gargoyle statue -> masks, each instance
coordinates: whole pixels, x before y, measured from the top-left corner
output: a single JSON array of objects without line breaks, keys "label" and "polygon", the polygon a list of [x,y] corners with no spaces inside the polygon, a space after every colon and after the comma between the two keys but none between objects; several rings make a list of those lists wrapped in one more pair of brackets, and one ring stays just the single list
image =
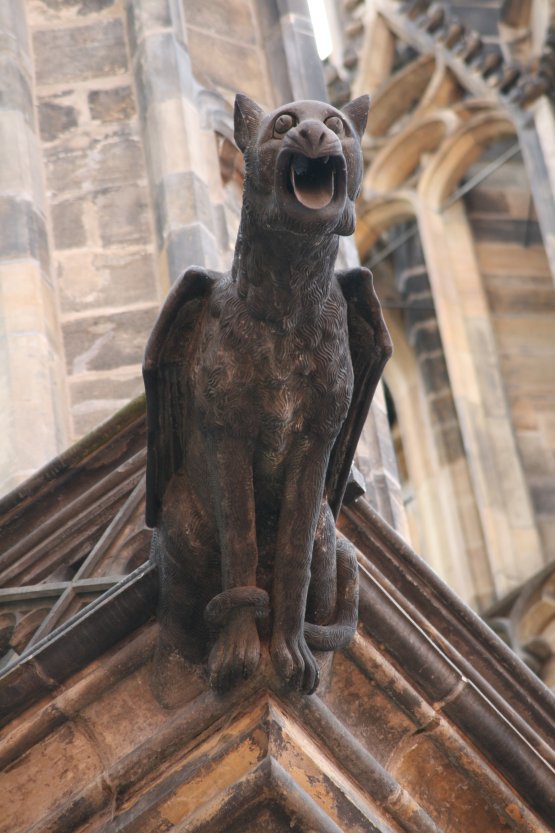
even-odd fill
[{"label": "gargoyle statue", "polygon": [[335,524],[357,443],[376,386],[392,348],[368,269],[333,272],[340,236],[352,234],[363,168],[360,141],[366,124],[369,99],[363,95],[339,110],[315,100],[290,103],[268,114],[246,96],[238,94],[235,104],[235,140],[244,155],[246,171],[241,221],[231,273],[220,274],[191,266],[172,288],[148,341],[144,363],[148,421],[147,524],[155,528],[152,551],[160,573],[159,638],[154,679],[163,702],[166,668],[176,656],[188,658],[207,634],[212,642],[208,665],[211,684],[221,692],[257,670],[262,639],[267,639],[275,670],[292,688],[310,694],[318,686],[319,669],[311,650],[334,650],[348,644],[355,631],[358,612],[358,572],[353,547],[336,536]]}]

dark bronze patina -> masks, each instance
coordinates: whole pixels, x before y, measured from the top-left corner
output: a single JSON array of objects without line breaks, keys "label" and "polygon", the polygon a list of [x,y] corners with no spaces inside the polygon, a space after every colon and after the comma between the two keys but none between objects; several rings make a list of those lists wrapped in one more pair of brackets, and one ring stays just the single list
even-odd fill
[{"label": "dark bronze patina", "polygon": [[356,445],[391,345],[368,269],[333,272],[340,236],[352,234],[363,168],[360,141],[367,120],[368,96],[359,97],[340,111],[323,102],[294,102],[267,114],[242,94],[235,103],[235,141],[244,154],[246,171],[241,222],[231,273],[219,274],[191,266],[171,290],[147,345],[144,368],[148,415],[147,523],[155,528],[153,554],[160,571],[160,637],[155,678],[163,698],[165,668],[179,656],[192,658],[207,633],[212,642],[208,663],[211,683],[222,691],[256,671],[260,656],[260,640],[268,638],[272,660],[278,674],[294,688],[310,694],[318,687],[318,666],[311,650],[334,650],[348,644],[356,628],[358,607],[357,561],[352,546],[336,536],[335,525]]}]

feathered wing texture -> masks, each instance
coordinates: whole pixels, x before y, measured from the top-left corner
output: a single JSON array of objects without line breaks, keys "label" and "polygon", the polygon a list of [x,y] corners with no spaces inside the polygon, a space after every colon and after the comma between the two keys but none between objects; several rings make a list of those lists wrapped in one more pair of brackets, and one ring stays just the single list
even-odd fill
[{"label": "feathered wing texture", "polygon": [[171,477],[181,464],[186,441],[187,407],[186,366],[191,360],[203,313],[218,275],[192,266],[182,275],[169,292],[146,346],[143,367],[147,412],[146,524],[152,528],[157,525],[159,511],[165,491]]},{"label": "feathered wing texture", "polygon": [[346,420],[333,447],[327,471],[326,488],[329,503],[335,518],[338,516],[354,455],[375,391],[385,365],[392,353],[392,342],[383,318],[379,301],[374,290],[371,271],[363,267],[335,273],[348,305],[348,321],[349,343],[354,376],[353,396]]}]

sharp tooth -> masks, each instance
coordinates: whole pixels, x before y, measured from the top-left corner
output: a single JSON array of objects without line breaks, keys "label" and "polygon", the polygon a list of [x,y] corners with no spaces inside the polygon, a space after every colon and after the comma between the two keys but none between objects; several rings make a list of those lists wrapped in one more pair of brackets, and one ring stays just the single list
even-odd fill
[{"label": "sharp tooth", "polygon": [[323,163],[326,164],[327,164],[329,160],[329,156],[327,156],[323,158]]},{"label": "sharp tooth", "polygon": [[305,174],[309,167],[309,162],[307,158],[303,156],[297,155],[294,160],[294,166],[293,164],[295,174],[300,175]]}]

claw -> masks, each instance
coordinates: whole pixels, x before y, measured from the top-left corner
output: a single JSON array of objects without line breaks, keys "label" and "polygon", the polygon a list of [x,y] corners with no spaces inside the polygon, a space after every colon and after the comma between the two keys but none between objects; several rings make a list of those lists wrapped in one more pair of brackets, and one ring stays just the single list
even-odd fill
[{"label": "claw", "polygon": [[319,671],[317,663],[303,638],[292,640],[274,640],[271,649],[272,660],[279,674],[288,684],[294,690],[307,694],[312,694],[316,689],[319,683]]}]

